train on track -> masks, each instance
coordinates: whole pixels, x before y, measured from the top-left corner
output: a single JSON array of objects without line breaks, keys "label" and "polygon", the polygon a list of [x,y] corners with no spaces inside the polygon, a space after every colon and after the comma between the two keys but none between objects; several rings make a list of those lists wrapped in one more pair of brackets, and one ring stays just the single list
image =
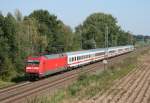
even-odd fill
[{"label": "train on track", "polygon": [[44,77],[48,75],[56,73],[60,71],[66,70],[67,69],[79,67],[87,64],[94,63],[94,62],[104,60],[104,59],[116,56],[130,52],[134,50],[134,46],[132,45],[128,45],[126,46],[121,46],[106,48],[93,49],[89,50],[85,50],[72,52],[68,52],[60,54],[55,54],[47,55],[49,54],[38,56],[29,56],[27,60],[27,64],[25,70],[26,74],[33,78],[39,78]]}]

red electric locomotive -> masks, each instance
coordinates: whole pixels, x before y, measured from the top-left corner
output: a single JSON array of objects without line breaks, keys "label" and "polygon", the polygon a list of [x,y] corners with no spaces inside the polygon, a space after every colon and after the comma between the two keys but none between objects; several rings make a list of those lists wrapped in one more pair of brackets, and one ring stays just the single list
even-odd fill
[{"label": "red electric locomotive", "polygon": [[37,78],[45,77],[47,75],[60,71],[66,68],[67,68],[67,56],[64,54],[56,54],[52,55],[46,55],[35,57],[29,57],[27,63],[26,69],[26,73],[31,77],[34,78],[39,77]]}]

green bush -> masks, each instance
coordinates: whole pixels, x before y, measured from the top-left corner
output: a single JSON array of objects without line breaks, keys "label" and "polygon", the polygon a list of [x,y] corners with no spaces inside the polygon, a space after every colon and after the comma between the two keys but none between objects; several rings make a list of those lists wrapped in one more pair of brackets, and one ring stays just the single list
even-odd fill
[{"label": "green bush", "polygon": [[2,63],[3,71],[2,70],[1,74],[0,78],[5,81],[11,81],[12,78],[16,76],[17,72],[16,74],[15,67],[12,63],[10,58],[6,57],[5,58],[3,64]]}]

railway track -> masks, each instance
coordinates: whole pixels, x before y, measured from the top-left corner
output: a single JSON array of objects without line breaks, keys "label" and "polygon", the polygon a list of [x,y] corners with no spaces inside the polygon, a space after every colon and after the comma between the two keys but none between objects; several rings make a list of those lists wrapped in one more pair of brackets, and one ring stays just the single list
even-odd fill
[{"label": "railway track", "polygon": [[35,94],[39,91],[46,90],[46,88],[51,88],[62,85],[65,82],[71,81],[77,79],[77,77],[78,77],[80,73],[84,73],[91,72],[96,70],[100,64],[98,62],[97,64],[93,64],[89,66],[87,66],[89,67],[85,69],[87,70],[84,70],[78,69],[70,72],[64,75],[55,77],[55,78],[49,80],[47,79],[39,81],[37,81],[33,83],[29,83],[28,85],[26,84],[21,84],[17,86],[13,87],[11,87],[5,90],[1,90],[0,95],[0,99],[1,103],[10,103],[12,101],[16,101],[24,97],[26,97],[30,95]]},{"label": "railway track", "polygon": [[[13,101],[13,103],[19,102],[17,103],[19,103],[32,96],[33,96],[45,93],[46,92],[51,92],[57,88],[61,87],[65,84],[69,84],[69,81],[71,84],[73,80],[74,82],[80,74],[81,73],[95,72],[98,69],[104,65],[100,62],[86,66],[81,69],[75,69],[71,71],[63,73],[64,74],[54,76],[50,78],[48,78],[38,81],[31,83],[26,83],[17,85],[12,87],[6,88],[2,90],[0,90],[0,103],[9,103]],[[115,58],[116,58],[116,63],[119,57],[120,58],[124,57],[124,55],[122,56],[113,58],[112,57],[113,62]]]}]

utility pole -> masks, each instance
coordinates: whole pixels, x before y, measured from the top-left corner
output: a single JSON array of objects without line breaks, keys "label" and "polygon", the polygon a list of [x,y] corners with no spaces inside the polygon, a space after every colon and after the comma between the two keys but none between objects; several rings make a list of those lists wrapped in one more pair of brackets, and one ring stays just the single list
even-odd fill
[{"label": "utility pole", "polygon": [[108,69],[107,68],[108,60],[108,26],[106,24],[105,37],[105,53],[104,58],[106,59],[103,60],[104,66],[104,70]]},{"label": "utility pole", "polygon": [[83,48],[83,40],[81,30],[79,30],[80,42],[81,51]]},{"label": "utility pole", "polygon": [[106,25],[105,38],[105,49],[107,53],[108,51],[108,26]]},{"label": "utility pole", "polygon": [[81,39],[81,49],[83,49],[83,40],[81,32],[80,31]]}]

